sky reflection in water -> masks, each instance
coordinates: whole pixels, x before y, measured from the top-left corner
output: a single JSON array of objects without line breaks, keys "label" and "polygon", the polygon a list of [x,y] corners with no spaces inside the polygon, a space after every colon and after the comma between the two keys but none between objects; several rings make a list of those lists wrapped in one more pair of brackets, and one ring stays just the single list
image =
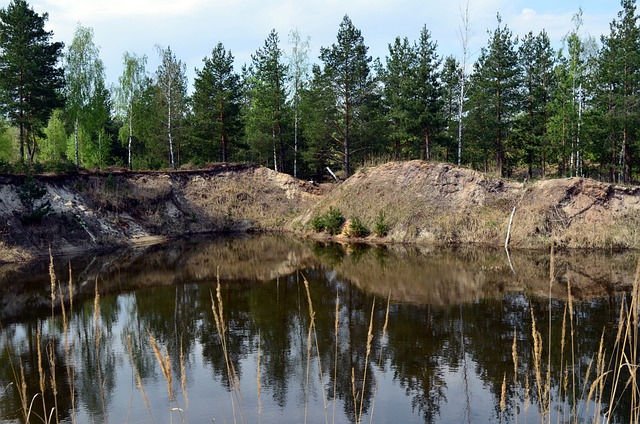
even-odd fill
[{"label": "sky reflection in water", "polygon": [[[24,421],[16,376],[24,367],[29,402],[40,390],[36,333],[42,334],[41,349],[47,390],[33,402],[33,415],[41,415],[57,402],[59,420],[83,422],[181,422],[181,413],[187,422],[233,422],[233,408],[239,422],[320,422],[340,422],[354,422],[361,409],[363,422],[400,422],[451,423],[504,422],[540,422],[533,359],[531,309],[544,343],[545,372],[551,328],[551,389],[553,422],[570,412],[571,403],[562,401],[564,366],[571,365],[569,341],[560,349],[568,280],[577,299],[575,306],[576,386],[579,400],[590,360],[596,353],[604,329],[606,346],[613,346],[622,294],[617,291],[632,284],[635,256],[556,256],[554,283],[549,301],[549,254],[512,254],[515,276],[502,252],[454,251],[396,247],[372,248],[317,244],[278,236],[181,242],[104,257],[72,260],[74,288],[73,312],[69,310],[68,272],[62,259],[56,266],[69,319],[67,355],[58,295],[55,318],[51,319],[50,286],[45,263],[39,272],[18,275],[9,270],[0,289],[0,422]],[[230,390],[226,361],[211,310],[217,273],[220,278],[230,364],[240,379],[241,400]],[[151,346],[150,334],[170,357],[175,398],[170,401],[165,378]],[[308,280],[315,318],[310,357],[308,353],[310,317],[304,278]],[[57,399],[52,390],[48,352],[53,352]],[[515,380],[512,353],[514,330],[517,338],[518,374]],[[185,356],[186,398],[181,387],[180,352]],[[616,418],[629,417],[625,401],[616,408]],[[94,303],[95,281],[100,294],[97,327]],[[68,372],[74,374],[75,409],[72,404]],[[503,380],[507,376],[505,411],[500,408]],[[339,318],[336,362],[335,323],[336,298]],[[367,345],[372,306],[374,311],[369,356]],[[136,384],[136,371],[140,376],[149,407]],[[578,411],[585,418],[593,415],[581,401]],[[385,330],[387,296],[390,300],[388,324]],[[260,361],[260,383],[256,372]]]}]

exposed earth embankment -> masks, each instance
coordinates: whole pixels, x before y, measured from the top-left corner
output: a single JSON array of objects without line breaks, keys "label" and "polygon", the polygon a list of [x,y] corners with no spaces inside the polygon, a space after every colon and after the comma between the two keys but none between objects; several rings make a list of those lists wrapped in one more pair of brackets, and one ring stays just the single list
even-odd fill
[{"label": "exposed earth embankment", "polygon": [[380,166],[362,169],[322,199],[298,220],[301,226],[308,224],[314,216],[320,216],[332,207],[341,211],[347,220],[357,218],[371,227],[382,211],[389,227],[387,239],[398,242],[414,242],[504,245],[510,220],[513,213],[509,246],[513,248],[547,248],[553,240],[559,246],[570,248],[595,248],[612,249],[640,247],[640,189],[636,187],[624,187],[581,178],[551,179],[526,184],[492,177],[475,171],[444,164],[411,161],[388,163]]},{"label": "exposed earth embankment", "polygon": [[[49,247],[57,254],[143,243],[191,234],[224,231],[292,231],[310,234],[310,220],[332,208],[339,209],[348,220],[357,218],[371,229],[382,211],[388,228],[387,237],[369,236],[368,241],[503,245],[512,213],[510,248],[546,248],[553,241],[566,248],[640,248],[640,188],[613,185],[580,178],[546,180],[527,184],[495,178],[467,169],[444,164],[410,161],[365,168],[331,190],[262,167],[243,165],[221,165],[198,171],[152,172],[132,172],[39,176],[32,180],[24,176],[0,175],[0,259],[5,262],[18,261],[48,253]],[[31,219],[32,212],[48,202],[51,211],[40,219]],[[31,183],[43,191],[35,194],[23,189]]]}]

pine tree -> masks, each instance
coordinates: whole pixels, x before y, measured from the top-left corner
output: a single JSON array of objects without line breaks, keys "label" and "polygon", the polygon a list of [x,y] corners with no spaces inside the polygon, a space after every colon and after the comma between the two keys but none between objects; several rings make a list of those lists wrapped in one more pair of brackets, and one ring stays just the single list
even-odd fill
[{"label": "pine tree", "polygon": [[505,143],[510,130],[512,121],[519,107],[519,97],[520,71],[518,65],[518,57],[515,48],[518,42],[507,27],[502,27],[501,18],[498,14],[498,27],[490,34],[488,46],[482,48],[478,59],[474,66],[474,72],[471,77],[471,85],[469,95],[470,120],[475,121],[475,137],[483,153],[486,168],[488,158],[487,154],[491,153],[495,156],[496,171],[504,177],[507,173]]},{"label": "pine tree", "polygon": [[7,7],[0,11],[0,107],[11,123],[19,128],[19,152],[21,161],[25,159],[25,147],[26,145],[29,161],[33,161],[36,150],[37,135],[46,124],[52,111],[63,105],[62,89],[64,85],[63,71],[58,65],[64,45],[60,42],[50,42],[54,33],[45,31],[44,27],[48,17],[47,13],[39,15],[23,0],[12,0]]},{"label": "pine tree", "polygon": [[[619,182],[628,182],[632,175],[633,154],[637,148],[636,144],[637,134],[640,127],[638,123],[638,114],[640,110],[640,33],[634,0],[621,0],[622,9],[618,14],[618,18],[611,23],[610,28],[611,32],[609,36],[602,38],[602,49],[600,53],[598,85],[602,90],[599,96],[604,105],[606,126],[611,130],[610,166],[610,178],[615,179],[615,173]],[[617,172],[612,171],[617,168]]]},{"label": "pine tree", "polygon": [[327,166],[333,168],[341,166],[343,162],[341,157],[336,156],[333,147],[334,127],[333,122],[337,121],[336,97],[327,80],[327,76],[318,65],[313,65],[309,85],[301,91],[301,108],[302,133],[306,143],[306,148],[302,153],[303,160],[307,169],[318,179],[322,176]]},{"label": "pine tree", "polygon": [[388,46],[389,54],[386,59],[386,66],[382,73],[384,99],[387,111],[386,115],[390,125],[389,135],[391,140],[394,157],[398,159],[404,156],[403,152],[409,153],[417,140],[413,131],[417,124],[416,113],[418,106],[411,104],[416,102],[416,87],[417,79],[416,70],[417,56],[415,50],[406,37],[402,39],[398,36],[394,42]]},{"label": "pine tree", "polygon": [[446,149],[445,160],[450,161],[455,152],[456,147],[454,143],[457,138],[459,113],[461,84],[461,65],[453,56],[449,56],[444,59],[441,73],[442,95],[442,114],[444,125],[444,135],[446,142]]},{"label": "pine tree", "polygon": [[245,116],[246,122],[246,134],[249,144],[260,159],[261,163],[269,163],[268,145],[270,146],[273,166],[276,171],[284,172],[285,154],[284,132],[286,125],[286,101],[287,97],[286,82],[288,67],[283,62],[283,53],[279,46],[279,38],[276,31],[272,30],[261,48],[252,56],[252,74],[249,81],[250,97],[250,104]]},{"label": "pine tree", "polygon": [[549,106],[551,99],[551,93],[555,84],[555,53],[552,48],[547,32],[543,31],[536,36],[531,32],[523,38],[519,51],[520,66],[522,70],[523,110],[518,122],[518,129],[523,139],[525,158],[530,179],[533,175],[534,162],[540,164],[542,176],[545,175],[547,148],[545,141],[547,137],[547,127],[549,115]]},{"label": "pine tree", "polygon": [[[196,70],[196,77],[194,83],[194,91],[191,102],[193,114],[192,121],[192,140],[195,144],[194,149],[209,160],[229,161],[230,140],[239,138],[240,130],[240,106],[241,88],[239,75],[234,72],[233,67],[234,58],[231,52],[226,50],[221,42],[212,51],[211,57],[204,57],[204,65],[202,70]],[[214,155],[215,145],[219,145],[219,154]]]},{"label": "pine tree", "polygon": [[416,97],[416,108],[414,112],[418,118],[418,127],[416,130],[421,134],[425,144],[425,160],[431,160],[431,143],[433,135],[438,134],[443,127],[443,122],[441,113],[442,101],[442,91],[440,85],[440,76],[439,69],[441,61],[436,51],[437,47],[437,43],[431,39],[431,35],[425,25],[421,30],[419,39],[415,46],[417,63],[416,64],[416,80],[413,84],[417,84]]},{"label": "pine tree", "polygon": [[333,138],[342,147],[343,167],[345,178],[349,177],[351,169],[351,157],[354,146],[361,140],[353,139],[358,126],[363,124],[359,117],[359,110],[364,107],[370,95],[374,90],[374,82],[370,70],[371,57],[367,54],[368,48],[365,44],[360,30],[356,29],[349,17],[345,15],[340,25],[337,36],[337,42],[328,48],[320,48],[320,58],[324,65],[324,70],[327,74],[327,81],[335,94],[337,102],[336,106],[339,112],[339,117],[333,121],[335,131]]}]

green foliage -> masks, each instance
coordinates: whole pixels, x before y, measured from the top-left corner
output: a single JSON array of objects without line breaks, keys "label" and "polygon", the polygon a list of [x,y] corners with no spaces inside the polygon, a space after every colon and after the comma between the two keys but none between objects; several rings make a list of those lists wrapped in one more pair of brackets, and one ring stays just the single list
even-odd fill
[{"label": "green foliage", "polygon": [[49,41],[54,33],[45,31],[45,23],[49,17],[46,13],[39,15],[28,4],[25,0],[12,0],[6,8],[0,10],[0,84],[0,109],[8,118],[11,123],[19,128],[19,152],[21,161],[25,159],[25,148],[27,149],[28,159],[32,162],[37,149],[36,136],[48,120],[52,111],[63,104],[61,90],[64,84],[63,70],[58,66],[64,43]]},{"label": "green foliage", "polygon": [[504,177],[514,164],[509,162],[506,145],[510,127],[513,120],[517,113],[520,100],[520,92],[521,70],[518,66],[518,55],[516,47],[518,40],[506,26],[502,26],[501,18],[498,14],[498,26],[490,35],[488,46],[482,48],[479,58],[474,67],[469,94],[469,118],[475,123],[469,130],[478,141],[479,152],[485,153],[479,159],[485,163],[491,159],[495,158],[495,170]]},{"label": "green foliage", "polygon": [[325,227],[324,217],[322,216],[316,216],[311,219],[310,223],[312,228],[315,232],[320,232],[324,231]]},{"label": "green foliage", "polygon": [[10,161],[15,159],[14,147],[15,129],[8,126],[7,123],[0,119],[0,160]]},{"label": "green foliage", "polygon": [[350,237],[365,237],[369,235],[370,231],[362,221],[357,217],[353,217],[350,222],[349,227],[347,234]]},{"label": "green foliage", "polygon": [[149,85],[149,81],[146,72],[147,56],[139,57],[126,51],[123,56],[123,72],[118,81],[118,86],[116,90],[116,108],[119,118],[124,123],[123,127],[127,130],[120,130],[120,139],[127,149],[127,162],[129,169],[132,169],[133,145],[133,138],[138,135],[134,128],[134,117],[137,124],[144,118],[135,112],[142,106],[143,110],[145,105],[140,105],[140,100]]},{"label": "green foliage", "polygon": [[17,192],[25,212],[20,218],[21,222],[25,224],[37,223],[41,221],[43,217],[49,214],[52,210],[51,204],[49,200],[43,200],[43,199],[47,192],[45,188],[31,176],[28,176],[20,187],[18,187]]},{"label": "green foliage", "polygon": [[347,179],[351,173],[351,154],[365,143],[365,137],[358,137],[358,131],[366,128],[366,113],[362,113],[374,98],[376,93],[376,85],[371,73],[370,65],[373,59],[368,55],[368,48],[365,44],[361,31],[356,28],[349,17],[345,15],[339,27],[336,43],[327,48],[320,48],[320,58],[324,65],[324,70],[328,84],[327,89],[332,91],[336,101],[332,106],[334,116],[325,121],[332,127],[332,139],[337,142],[338,151],[334,153],[340,156],[343,160],[343,169]]},{"label": "green foliage", "polygon": [[67,140],[67,135],[61,109],[56,109],[52,114],[44,131],[45,136],[40,142],[40,153],[39,157],[46,162],[59,161],[67,157],[65,152]]},{"label": "green foliage", "polygon": [[324,214],[313,218],[310,223],[314,231],[319,232],[325,231],[332,235],[340,234],[341,228],[345,221],[345,219],[340,210],[336,208],[330,207],[328,211]]},{"label": "green foliage", "polygon": [[203,59],[204,65],[202,70],[196,70],[196,77],[194,81],[194,92],[191,100],[192,112],[190,119],[190,136],[188,145],[189,155],[189,160],[197,163],[216,161],[229,162],[230,154],[239,140],[241,132],[240,107],[241,90],[240,77],[234,71],[233,67],[234,57],[230,51],[226,51],[222,43],[217,44],[210,56]]},{"label": "green foliage", "polygon": [[158,90],[160,94],[160,105],[162,120],[165,125],[166,131],[166,139],[168,143],[169,151],[169,161],[173,169],[178,168],[177,160],[176,143],[179,141],[180,129],[187,107],[186,99],[187,95],[187,87],[186,64],[176,58],[170,47],[163,48],[157,47],[161,62],[156,72],[156,78]]},{"label": "green foliage", "polygon": [[288,68],[283,61],[284,54],[279,45],[279,38],[276,31],[272,30],[265,41],[264,46],[256,51],[252,58],[252,68],[246,83],[252,100],[244,111],[245,121],[245,139],[250,148],[254,161],[273,167],[276,171],[284,172],[287,155],[287,146],[285,142],[285,132],[289,121],[287,103],[287,87],[286,83]]},{"label": "green foliage", "polygon": [[379,237],[383,237],[387,235],[390,227],[386,220],[386,216],[384,211],[380,211],[375,220],[374,225],[374,234]]}]

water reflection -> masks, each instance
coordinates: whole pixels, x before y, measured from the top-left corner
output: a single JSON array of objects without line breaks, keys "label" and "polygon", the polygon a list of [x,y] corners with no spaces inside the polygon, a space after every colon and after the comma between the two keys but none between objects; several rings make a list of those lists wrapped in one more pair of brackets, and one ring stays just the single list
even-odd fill
[{"label": "water reflection", "polygon": [[[67,264],[58,261],[56,272],[61,285],[55,301],[56,315],[51,317],[50,288],[46,265],[28,276],[7,272],[11,277],[0,284],[0,323],[0,422],[25,421],[23,400],[33,404],[30,420],[46,416],[53,406],[61,422],[166,422],[182,413],[192,422],[233,421],[229,366],[239,378],[243,403],[233,403],[238,419],[255,422],[326,422],[335,414],[337,422],[354,422],[361,413],[365,422],[373,414],[374,422],[492,422],[523,420],[541,421],[534,363],[531,310],[543,342],[544,376],[549,365],[554,422],[574,406],[565,399],[575,386],[579,399],[594,377],[585,380],[591,359],[596,355],[604,329],[605,346],[613,346],[622,293],[634,279],[635,255],[555,257],[555,283],[549,300],[549,255],[513,254],[515,276],[501,252],[423,250],[413,247],[367,248],[317,244],[280,236],[179,243],[99,258],[72,261],[74,287],[70,290]],[[224,355],[211,310],[215,279],[220,278],[227,331],[228,358]],[[167,384],[148,338],[151,333],[170,360],[174,400],[168,397]],[[568,327],[566,302],[568,282],[581,301],[575,304],[576,335],[571,339],[563,329]],[[315,334],[309,347],[310,316],[303,276],[308,280],[315,318]],[[616,419],[625,422],[630,413],[624,400],[616,408]],[[512,349],[515,332],[518,367],[514,369]],[[590,413],[583,402],[578,405],[584,418]],[[503,380],[507,397],[501,409]],[[138,374],[144,391],[135,387]],[[186,395],[180,381],[184,371]],[[339,317],[336,340],[335,312]],[[46,384],[42,397],[41,374]],[[97,285],[100,299],[94,302]]]}]

